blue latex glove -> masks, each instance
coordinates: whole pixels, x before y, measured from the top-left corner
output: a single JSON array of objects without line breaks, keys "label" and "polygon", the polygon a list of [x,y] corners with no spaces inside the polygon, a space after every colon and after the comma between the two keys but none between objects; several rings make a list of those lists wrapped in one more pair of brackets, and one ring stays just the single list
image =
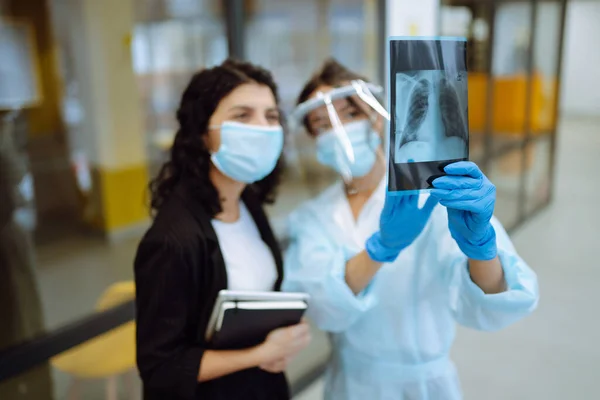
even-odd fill
[{"label": "blue latex glove", "polygon": [[430,196],[427,200],[424,206],[420,209],[418,205],[419,195],[391,196],[386,195],[385,203],[380,218],[380,230],[371,236],[366,243],[366,250],[370,258],[375,261],[382,262],[393,262],[402,250],[410,245],[418,236],[425,226],[438,200]]},{"label": "blue latex glove", "polygon": [[447,165],[444,169],[447,175],[433,179],[431,195],[439,199],[441,205],[447,207],[450,233],[464,254],[471,259],[482,260],[489,260],[495,258],[497,254],[496,239],[495,231],[490,221],[493,215],[496,196],[496,188],[481,171],[477,165],[471,162],[462,161]]}]

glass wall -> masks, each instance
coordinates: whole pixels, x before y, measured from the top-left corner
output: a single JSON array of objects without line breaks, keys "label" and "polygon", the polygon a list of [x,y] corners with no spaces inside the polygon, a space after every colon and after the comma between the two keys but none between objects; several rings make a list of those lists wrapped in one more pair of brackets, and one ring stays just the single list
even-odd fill
[{"label": "glass wall", "polygon": [[536,210],[548,203],[551,193],[553,153],[556,128],[556,111],[562,28],[566,6],[564,1],[514,1],[444,0],[441,7],[440,34],[466,36],[469,41],[469,121],[471,137],[471,158],[482,166],[497,188],[496,214],[509,229],[517,226]]},{"label": "glass wall", "polygon": [[[347,67],[380,84],[378,74],[382,59],[383,47],[378,28],[378,0],[312,0],[289,2],[274,0],[257,0],[248,3],[246,10],[244,43],[246,57],[251,61],[270,69],[279,85],[283,111],[289,113],[295,105],[298,96],[305,83],[327,58],[333,57]],[[313,196],[336,179],[335,173],[317,163],[309,143],[312,139],[303,131],[289,132],[285,150],[286,160],[286,170],[278,201],[269,211],[277,226],[283,226],[283,218],[294,208],[306,199]]]},{"label": "glass wall", "polygon": [[[333,57],[351,69],[375,81],[380,81],[378,74],[382,60],[378,23],[378,0],[313,0],[298,2],[283,2],[275,0],[256,0],[237,3],[243,17],[241,21],[229,21],[243,25],[239,46],[243,49],[245,58],[272,71],[278,83],[283,111],[288,114],[293,108],[302,86],[327,58]],[[202,68],[221,63],[228,55],[228,45],[226,12],[227,2],[215,2],[191,0],[136,0],[136,16],[137,20],[132,43],[132,56],[144,107],[150,162],[150,174],[154,175],[165,157],[176,129],[175,113],[181,93],[192,74]],[[290,132],[285,148],[286,166],[284,183],[277,203],[269,211],[276,225],[282,225],[282,217],[303,201],[331,183],[337,177],[332,171],[317,164],[313,154],[307,151],[310,138],[302,132]]]},{"label": "glass wall", "polygon": [[176,127],[175,114],[181,94],[192,74],[203,68],[220,63],[228,56],[228,48],[222,2],[195,0],[163,0],[159,2],[148,0],[137,0],[136,17],[137,22],[133,33],[132,46],[132,59],[145,112],[144,122],[148,137],[148,150],[151,163],[151,175],[155,172],[157,164],[163,161],[164,149],[170,144]]},{"label": "glass wall", "polygon": [[533,68],[534,79],[532,85],[532,90],[535,94],[531,101],[531,130],[534,140],[526,154],[528,171],[525,186],[526,190],[525,201],[525,215],[533,212],[550,201],[552,186],[552,171],[554,160],[552,156],[556,142],[554,134],[557,126],[557,110],[560,68],[560,47],[555,44],[562,42],[561,31],[564,19],[564,9],[561,1],[541,1],[537,6],[534,41]]},{"label": "glass wall", "polygon": [[[1,108],[0,154],[9,132],[15,137],[9,153],[31,159],[35,197],[25,171],[15,184],[23,202],[11,208],[0,198],[0,225],[15,218],[22,225],[18,234],[1,226],[0,251],[13,257],[0,268],[0,326],[12,329],[0,329],[0,352],[38,336],[56,338],[68,331],[87,332],[115,321],[113,328],[132,319],[132,310],[106,317],[101,300],[117,289],[120,301],[131,301],[132,261],[142,231],[130,230],[112,244],[86,227],[90,193],[98,190],[84,154],[80,151],[93,136],[82,98],[87,69],[103,68],[79,61],[82,43],[75,43],[84,26],[69,15],[75,0],[0,0],[0,16],[18,14],[27,20],[37,46],[39,75],[21,88],[35,88],[33,80],[40,79],[41,102],[25,109],[17,119],[10,109]],[[101,44],[122,43],[123,65],[133,70],[143,110],[142,116],[151,176],[164,159],[176,128],[175,113],[182,90],[195,71],[223,62],[233,48],[241,49],[244,57],[271,70],[279,84],[283,111],[289,114],[304,83],[329,56],[380,84],[383,59],[382,0],[315,0],[293,1],[267,0],[227,1],[195,0],[135,0],[135,17],[130,36],[118,36]],[[508,228],[515,227],[550,200],[562,36],[565,6],[563,1],[511,1],[442,0],[439,34],[469,37],[469,107],[472,159],[482,165],[498,188],[497,214]],[[337,178],[335,173],[317,163],[305,132],[289,132],[285,152],[287,167],[277,203],[268,210],[279,235],[287,214],[304,200],[315,195]],[[7,393],[29,393],[31,398],[40,399],[30,385],[45,388],[54,383],[55,398],[62,399],[77,389],[72,383],[68,357],[58,357],[43,365],[0,385],[0,399]],[[292,383],[328,358],[327,336],[315,335],[314,347],[299,359],[290,373]],[[70,215],[58,214],[50,225],[42,219],[36,230],[31,203],[37,201],[37,216],[54,207],[70,210]],[[82,398],[100,398],[106,381],[81,389]],[[40,225],[47,227],[43,242],[31,240]],[[17,191],[8,186],[0,187],[0,197]],[[231,6],[242,17],[240,26],[233,20]],[[15,88],[0,81],[0,102],[4,88]],[[71,220],[76,227],[65,233],[63,229]],[[242,31],[240,35],[231,34],[233,24]],[[41,6],[50,4],[51,16]]]},{"label": "glass wall", "polygon": [[[95,157],[115,151],[101,137],[120,127],[96,124],[91,120],[103,118],[103,106],[114,87],[103,89],[101,81],[134,74],[142,108],[143,126],[150,176],[164,159],[176,128],[175,113],[183,89],[193,73],[224,61],[233,47],[242,48],[245,58],[272,70],[280,87],[284,113],[291,110],[303,84],[327,58],[333,56],[348,67],[378,82],[382,64],[381,0],[278,1],[134,0],[134,24],[113,36],[102,21],[110,20],[121,11],[119,1],[109,1],[111,9],[102,14],[101,7],[77,0],[0,0],[0,23],[16,12],[26,20],[37,48],[32,72],[42,72],[20,87],[31,88],[41,85],[41,106],[34,102],[16,118],[10,110],[0,110],[3,123],[0,132],[0,152],[18,153],[25,165],[29,156],[34,167],[35,194],[43,210],[54,204],[70,211],[69,219],[60,214],[50,224],[43,220],[44,240],[33,241],[36,210],[29,210],[32,191],[27,178],[14,182],[23,198],[15,208],[6,208],[3,196],[0,203],[1,244],[0,325],[11,329],[0,329],[0,398],[19,396],[35,399],[65,399],[78,393],[83,398],[100,398],[106,391],[115,392],[114,380],[78,383],[76,377],[87,367],[79,362],[102,355],[102,361],[111,361],[117,347],[127,368],[133,368],[131,325],[134,310],[127,304],[132,300],[133,258],[142,231],[136,228],[111,242],[97,232],[92,198],[106,196],[101,192],[113,166],[99,174]],[[278,204],[269,210],[277,231],[291,209],[333,181],[336,175],[315,162],[302,144],[311,139],[303,132],[290,133],[286,146],[287,169]],[[293,384],[327,360],[329,353],[327,336],[315,332],[312,350],[298,358],[288,373]],[[36,368],[5,378],[15,366],[5,369],[5,351],[19,345],[33,345],[35,355],[24,360]],[[131,385],[138,391],[139,381],[125,374],[119,385],[118,395],[126,395]],[[242,35],[232,35],[231,8],[242,15]],[[102,304],[108,295],[127,305],[107,310]],[[300,154],[313,161],[309,168],[301,169],[293,156]],[[24,226],[8,229],[3,225],[14,216]],[[0,187],[0,196],[14,191],[15,187]],[[34,338],[47,340],[41,353]],[[0,84],[0,96],[15,86]],[[9,149],[6,145],[7,131],[14,140]],[[11,74],[24,75],[26,69],[13,69]],[[85,345],[67,349],[84,340]],[[31,54],[19,47],[20,55]],[[125,117],[119,122],[129,124]]]},{"label": "glass wall", "polygon": [[377,1],[347,0],[311,0],[299,2],[285,2],[274,0],[256,0],[248,7],[246,16],[245,53],[248,59],[271,70],[280,84],[280,92],[284,110],[288,111],[295,105],[295,101],[303,85],[317,68],[329,57],[333,57],[348,67],[377,81],[379,49],[376,26],[377,22]]}]

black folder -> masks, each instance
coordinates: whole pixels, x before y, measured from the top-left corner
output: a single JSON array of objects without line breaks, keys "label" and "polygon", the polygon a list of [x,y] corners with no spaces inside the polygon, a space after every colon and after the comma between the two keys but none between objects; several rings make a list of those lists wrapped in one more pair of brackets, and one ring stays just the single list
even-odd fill
[{"label": "black folder", "polygon": [[307,303],[303,301],[226,301],[221,304],[218,317],[210,343],[213,349],[239,349],[251,347],[262,343],[270,332],[278,328],[299,324],[307,308]]}]

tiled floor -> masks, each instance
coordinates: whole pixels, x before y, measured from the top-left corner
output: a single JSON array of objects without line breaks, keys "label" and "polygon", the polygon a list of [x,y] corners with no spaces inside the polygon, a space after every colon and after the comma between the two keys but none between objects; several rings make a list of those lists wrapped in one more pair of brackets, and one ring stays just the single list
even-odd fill
[{"label": "tiled floor", "polygon": [[497,334],[486,335],[461,329],[453,354],[462,378],[466,399],[543,399],[547,400],[570,399],[584,400],[600,398],[598,383],[600,376],[600,349],[597,345],[600,334],[600,316],[597,292],[600,281],[600,263],[597,251],[600,238],[600,180],[597,173],[600,168],[600,119],[565,119],[560,131],[555,196],[552,205],[514,234],[514,241],[521,254],[538,273],[541,292],[540,308],[529,318],[513,327]]},{"label": "tiled floor", "polygon": [[[466,399],[505,400],[585,400],[600,399],[600,348],[597,343],[600,338],[600,302],[597,295],[600,282],[600,257],[598,252],[600,239],[600,181],[598,174],[600,167],[600,119],[580,119],[572,118],[563,120],[560,133],[555,195],[552,205],[513,234],[513,240],[520,253],[538,273],[541,292],[539,309],[529,318],[499,333],[487,334],[461,329],[452,352],[459,371]],[[296,400],[321,400],[323,382],[319,380]]]}]

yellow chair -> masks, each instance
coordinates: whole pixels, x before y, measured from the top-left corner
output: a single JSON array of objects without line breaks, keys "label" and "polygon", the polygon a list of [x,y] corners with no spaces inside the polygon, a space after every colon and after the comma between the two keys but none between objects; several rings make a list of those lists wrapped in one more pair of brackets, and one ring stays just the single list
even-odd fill
[{"label": "yellow chair", "polygon": [[[118,377],[124,374],[127,379],[128,392],[132,400],[136,394],[134,382],[135,366],[135,324],[133,320],[112,330],[79,345],[53,358],[52,365],[56,368],[73,376],[70,386],[68,400],[79,400],[79,384],[82,380],[91,379],[106,379],[106,400],[117,400],[117,391]],[[97,303],[96,310],[103,311],[122,304],[135,298],[135,286],[133,281],[114,283],[106,290]]]}]

